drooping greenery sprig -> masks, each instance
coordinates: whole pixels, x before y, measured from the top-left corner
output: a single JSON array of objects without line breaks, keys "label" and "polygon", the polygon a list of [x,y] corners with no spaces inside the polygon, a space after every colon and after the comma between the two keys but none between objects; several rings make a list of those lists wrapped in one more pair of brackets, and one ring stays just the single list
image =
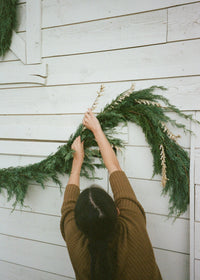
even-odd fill
[{"label": "drooping greenery sprig", "polygon": [[[178,216],[186,211],[189,200],[189,158],[188,154],[176,141],[179,136],[175,136],[167,127],[167,122],[178,128],[182,128],[186,132],[191,132],[186,126],[171,119],[166,113],[171,111],[186,119],[194,121],[191,115],[186,115],[173,105],[169,103],[168,99],[161,95],[158,95],[153,93],[156,88],[163,90],[168,90],[161,86],[154,86],[142,90],[134,91],[134,85],[130,89],[122,93],[102,110],[97,117],[111,145],[116,148],[125,147],[122,140],[112,135],[113,130],[121,123],[125,125],[129,122],[135,123],[141,127],[152,152],[153,158],[154,174],[162,174],[163,193],[169,195],[169,215],[174,215]],[[73,157],[73,152],[71,145],[76,137],[80,135],[84,141],[85,157],[81,172],[81,176],[88,178],[95,178],[95,168],[100,168],[104,167],[98,147],[93,135],[89,130],[84,128],[81,123],[73,135],[72,134],[66,144],[59,147],[56,153],[50,155],[45,159],[37,163],[21,167],[11,167],[0,170],[0,193],[3,189],[7,189],[8,201],[15,196],[14,208],[18,203],[23,206],[25,197],[28,189],[28,185],[33,181],[45,188],[45,182],[50,179],[61,186],[58,174],[69,174],[71,170]],[[97,105],[97,100],[94,101],[93,108]],[[103,89],[102,87],[98,95],[100,96]],[[96,158],[100,159],[97,164]]]},{"label": "drooping greenery sprig", "polygon": [[5,54],[9,49],[11,42],[13,29],[15,29],[17,24],[16,13],[16,9],[18,0],[0,0],[0,56],[4,56]]}]

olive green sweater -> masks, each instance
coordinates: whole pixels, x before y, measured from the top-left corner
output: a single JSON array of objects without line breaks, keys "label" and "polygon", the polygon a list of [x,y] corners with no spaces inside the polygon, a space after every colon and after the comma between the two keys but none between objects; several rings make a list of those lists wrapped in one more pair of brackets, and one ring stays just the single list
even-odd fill
[{"label": "olive green sweater", "polygon": [[[142,206],[138,201],[126,175],[123,171],[114,171],[110,176],[110,182],[112,189],[116,206],[120,209],[120,214],[118,217],[118,230],[116,233],[118,236],[117,250],[118,256],[118,267],[116,280],[162,280],[159,269],[156,263],[153,250],[146,228],[146,217]],[[87,250],[88,241],[82,232],[80,232],[76,225],[74,215],[74,210],[77,199],[80,193],[79,187],[75,185],[71,184],[66,187],[63,204],[61,209],[62,217],[61,215],[60,227],[62,235],[66,243],[77,280],[90,280],[90,257],[88,249]]]}]

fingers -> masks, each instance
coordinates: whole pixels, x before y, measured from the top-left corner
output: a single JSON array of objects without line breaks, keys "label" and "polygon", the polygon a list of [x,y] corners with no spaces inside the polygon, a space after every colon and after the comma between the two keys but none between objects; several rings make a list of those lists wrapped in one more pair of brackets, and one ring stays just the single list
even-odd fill
[{"label": "fingers", "polygon": [[73,147],[75,147],[79,145],[82,145],[83,147],[84,141],[81,142],[81,137],[79,136],[76,138],[75,139],[72,144]]}]

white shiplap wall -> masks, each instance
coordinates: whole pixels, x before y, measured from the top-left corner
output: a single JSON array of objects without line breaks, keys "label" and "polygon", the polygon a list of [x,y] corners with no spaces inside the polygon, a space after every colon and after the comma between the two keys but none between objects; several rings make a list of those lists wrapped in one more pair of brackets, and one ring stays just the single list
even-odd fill
[{"label": "white shiplap wall", "polygon": [[[125,0],[117,1],[43,0],[41,5],[42,13],[41,27],[42,43],[42,65],[35,65],[39,74],[44,75],[48,63],[48,75],[45,86],[32,83],[16,83],[20,78],[17,73],[34,73],[35,67],[25,66],[10,50],[0,64],[0,168],[34,163],[43,159],[65,142],[81,121],[84,113],[92,104],[101,83],[106,84],[106,91],[99,104],[98,111],[107,103],[124,90],[130,87],[133,80],[138,90],[153,85],[162,85],[168,88],[168,92],[156,91],[166,96],[175,105],[186,113],[191,113],[200,111],[200,27],[200,2],[185,0],[150,1],[146,0],[138,1]],[[58,280],[71,279],[74,275],[65,244],[59,231],[60,211],[62,200],[58,186],[49,181],[45,190],[32,181],[25,203],[31,207],[10,214],[13,201],[6,202],[6,193],[0,195],[0,279],[16,280],[21,279],[54,279]],[[168,209],[168,197],[161,196],[162,189],[159,176],[152,178],[152,156],[140,128],[130,123],[123,137],[127,142],[121,161],[138,197],[146,210],[148,231],[152,242],[159,267],[164,280],[189,280],[189,213],[187,212],[173,223],[167,219]],[[195,213],[195,266],[196,280],[200,278],[200,206],[200,179],[198,171],[200,167],[200,132],[198,132],[195,149],[195,190],[196,194]],[[20,20],[17,33],[22,39],[26,39],[26,2],[21,0],[18,9]],[[190,150],[190,136],[171,128],[173,132],[183,134],[180,143],[186,149]],[[100,184],[109,190],[108,175],[104,169],[96,173],[103,178]],[[86,187],[90,182],[81,178],[81,188]],[[68,177],[63,175],[62,180],[64,190]],[[1,84],[6,80],[14,84]],[[189,128],[191,123],[186,123]]]}]

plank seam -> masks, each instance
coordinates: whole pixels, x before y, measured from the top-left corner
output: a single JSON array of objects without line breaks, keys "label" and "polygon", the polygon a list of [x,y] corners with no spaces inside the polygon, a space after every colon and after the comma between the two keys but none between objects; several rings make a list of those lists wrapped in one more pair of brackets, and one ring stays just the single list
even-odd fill
[{"label": "plank seam", "polygon": [[42,86],[44,85],[38,86],[33,86],[17,87],[10,87],[0,88],[0,90],[12,89],[16,89],[33,88],[40,88],[45,87],[43,88],[50,87],[54,87],[69,86],[88,85],[98,85],[103,83],[104,84],[120,83],[125,82],[131,82],[144,81],[161,80],[170,79],[185,78],[196,77],[200,77],[200,74],[194,74],[192,75],[188,75],[170,76],[162,77],[146,78],[142,78],[136,79],[138,78],[133,79],[123,80],[117,80],[111,81],[113,80],[105,81],[98,81],[81,83],[73,83],[63,84],[65,83],[59,84],[54,84],[48,85]]},{"label": "plank seam", "polygon": [[[47,242],[39,240],[28,238],[23,237],[19,236],[12,235],[8,234],[5,234],[0,232],[0,236],[1,235],[13,238],[24,240],[36,242],[46,244],[55,246],[60,247],[66,248],[66,245],[61,245],[49,242]],[[64,243],[64,240],[63,241]]]},{"label": "plank seam", "polygon": [[79,22],[69,23],[61,25],[57,25],[45,27],[42,28],[42,30],[55,28],[59,27],[75,25],[87,23],[100,21],[112,19],[117,18],[126,17],[135,15],[139,14],[143,14],[150,13],[158,11],[167,10],[167,9],[177,7],[184,6],[192,4],[199,3],[199,1],[194,1],[194,2],[178,4],[176,5],[167,6],[162,8],[152,9],[153,10],[142,11],[134,13],[125,14],[119,15],[108,17],[101,18],[90,20],[81,21]]},{"label": "plank seam", "polygon": [[[150,47],[162,45],[167,45],[167,44],[184,42],[189,41],[199,40],[200,38],[200,37],[196,37],[198,38],[183,39],[171,41],[163,42],[159,43],[155,43],[143,45],[129,46],[131,47],[117,48],[107,49],[95,51],[83,52],[76,53],[62,54],[46,56],[42,56],[42,59],[49,58],[65,57],[70,56],[84,55],[100,53],[106,53],[116,51],[120,51],[132,49],[138,48],[137,49],[146,47]],[[15,60],[9,60],[7,61],[0,61],[0,63],[7,63],[15,61]],[[16,60],[16,61],[20,61],[18,60]],[[32,84],[34,84],[33,81]],[[6,82],[5,85],[7,84]],[[17,83],[20,84],[22,83]]]},{"label": "plank seam", "polygon": [[[5,234],[0,233],[0,235],[7,236],[13,238],[11,237],[15,238],[29,241],[37,242],[45,244],[54,245],[52,246],[57,246],[61,247],[66,248],[66,245],[60,245],[53,243],[41,241],[27,238],[15,236],[11,235]],[[168,249],[156,247],[153,246],[153,248],[158,249],[165,251],[169,251],[169,252],[181,254],[186,255],[190,255],[187,253],[183,252],[175,251]]]},{"label": "plank seam", "polygon": [[93,54],[100,53],[105,53],[117,51],[121,51],[125,50],[136,49],[136,48],[138,49],[146,47],[151,47],[170,44],[173,43],[178,43],[182,42],[191,41],[200,40],[200,37],[196,37],[198,38],[183,39],[171,41],[163,42],[159,43],[155,43],[143,45],[132,46],[128,47],[118,48],[107,49],[95,51],[83,52],[78,53],[62,54],[46,56],[42,56],[43,59],[49,58],[62,57],[72,56],[83,55]]},{"label": "plank seam", "polygon": [[70,279],[71,279],[75,280],[76,279],[69,276],[64,275],[51,272],[44,270],[43,270],[36,268],[20,264],[12,262],[5,260],[0,259],[0,262],[5,262],[11,264],[12,264],[23,267],[31,269],[38,271],[39,271],[55,275],[60,276],[68,277],[65,279],[67,280],[67,278]]},{"label": "plank seam", "polygon": [[153,246],[154,249],[162,251],[167,251],[168,252],[180,254],[189,256],[189,253],[187,253],[175,251],[168,249],[167,249],[156,247]]}]

